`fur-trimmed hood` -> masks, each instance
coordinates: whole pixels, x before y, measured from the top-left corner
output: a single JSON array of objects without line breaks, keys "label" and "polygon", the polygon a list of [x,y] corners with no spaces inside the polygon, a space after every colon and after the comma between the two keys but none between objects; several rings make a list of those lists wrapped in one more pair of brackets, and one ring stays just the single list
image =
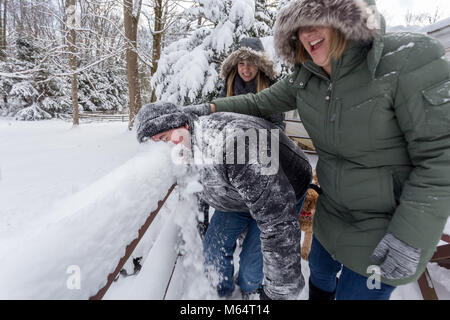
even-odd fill
[{"label": "fur-trimmed hood", "polygon": [[234,51],[227,57],[222,64],[221,68],[220,75],[223,79],[227,79],[228,76],[233,69],[238,64],[240,60],[244,59],[255,65],[272,81],[273,81],[277,78],[278,74],[275,68],[274,62],[267,56],[262,45],[261,41],[257,38],[243,38],[240,42]]},{"label": "fur-trimmed hood", "polygon": [[297,33],[299,28],[305,26],[327,26],[335,28],[342,32],[347,40],[364,41],[370,41],[374,38],[376,34],[380,33],[382,17],[377,14],[375,3],[373,0],[296,0],[284,7],[279,13],[277,17],[274,29],[274,36],[275,48],[278,55],[290,65],[295,65]]}]

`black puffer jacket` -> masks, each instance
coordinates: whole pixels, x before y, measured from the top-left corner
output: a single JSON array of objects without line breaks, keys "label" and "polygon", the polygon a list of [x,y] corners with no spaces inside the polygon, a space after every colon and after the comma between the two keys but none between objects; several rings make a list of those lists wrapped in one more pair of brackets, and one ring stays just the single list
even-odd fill
[{"label": "black puffer jacket", "polygon": [[[260,118],[230,113],[218,113],[198,118],[191,128],[193,149],[195,162],[200,174],[200,179],[204,189],[200,197],[210,205],[219,210],[232,212],[241,211],[249,211],[258,224],[260,230],[264,264],[264,281],[266,293],[273,299],[296,299],[304,285],[304,281],[301,271],[300,245],[301,235],[300,226],[295,207],[298,200],[305,194],[312,177],[312,169],[306,157],[299,147],[273,124]],[[268,164],[263,161],[252,162],[250,156],[240,162],[238,156],[244,154],[262,154],[271,154],[274,160]],[[204,161],[198,161],[206,155],[216,155],[213,164],[208,164]],[[245,136],[253,138],[244,139],[244,144],[235,144],[233,135],[238,136],[237,141]],[[229,151],[233,151],[233,157],[226,157]],[[279,138],[268,143],[275,135]],[[278,134],[271,136],[271,129]],[[230,148],[223,148],[231,141]],[[263,140],[268,144],[267,149]]]}]

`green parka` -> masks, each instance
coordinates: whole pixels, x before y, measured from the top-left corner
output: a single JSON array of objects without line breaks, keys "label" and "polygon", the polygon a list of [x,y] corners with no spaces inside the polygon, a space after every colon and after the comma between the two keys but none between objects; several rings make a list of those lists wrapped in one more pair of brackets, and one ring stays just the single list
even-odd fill
[{"label": "green parka", "polygon": [[314,223],[314,234],[332,257],[350,269],[367,277],[373,274],[367,268],[374,263],[369,258],[379,242],[388,231],[410,245],[422,250],[420,262],[415,276],[399,280],[380,279],[385,283],[396,286],[417,280],[423,272],[443,232],[450,210],[450,68],[441,44],[428,36],[408,33],[376,33],[371,41],[349,41],[344,53],[340,59],[332,62],[331,78],[311,61],[296,66],[292,73],[261,93],[214,100],[217,112],[237,112],[261,117],[276,113],[297,109],[318,153],[317,174],[323,193],[319,198]]}]

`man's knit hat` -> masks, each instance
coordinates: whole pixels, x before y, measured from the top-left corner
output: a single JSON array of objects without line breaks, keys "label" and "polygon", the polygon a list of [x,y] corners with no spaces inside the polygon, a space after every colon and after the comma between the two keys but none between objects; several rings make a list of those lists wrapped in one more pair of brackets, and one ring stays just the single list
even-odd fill
[{"label": "man's knit hat", "polygon": [[136,118],[135,125],[138,141],[143,142],[146,138],[150,138],[159,133],[183,126],[190,123],[190,114],[183,112],[180,108],[173,104],[168,102],[155,102],[143,106],[140,110]]}]

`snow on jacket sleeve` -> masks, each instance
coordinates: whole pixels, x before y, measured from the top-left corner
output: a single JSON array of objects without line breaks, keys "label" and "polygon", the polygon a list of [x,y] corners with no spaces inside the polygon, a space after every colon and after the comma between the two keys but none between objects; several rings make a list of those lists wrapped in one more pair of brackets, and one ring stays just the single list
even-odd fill
[{"label": "snow on jacket sleeve", "polygon": [[441,236],[449,214],[450,202],[450,73],[449,62],[443,57],[445,49],[436,41],[426,37],[417,40],[400,72],[395,100],[395,110],[398,121],[407,141],[409,154],[414,167],[404,185],[399,204],[389,225],[388,231],[415,248],[420,248],[427,251],[424,258],[430,258]]},{"label": "snow on jacket sleeve", "polygon": [[226,165],[226,173],[231,184],[238,192],[248,207],[260,230],[261,245],[263,253],[263,264],[265,292],[273,299],[297,299],[300,292],[304,285],[304,281],[301,271],[301,254],[300,250],[301,230],[295,207],[296,198],[294,190],[280,166],[277,174],[269,175],[261,175],[261,169],[265,166],[259,163],[246,163],[248,164]]},{"label": "snow on jacket sleeve", "polygon": [[216,105],[216,112],[232,112],[251,115],[259,117],[265,117],[272,114],[284,112],[296,109],[296,92],[290,85],[289,81],[292,77],[286,77],[269,87],[256,94],[249,94],[217,99],[211,102]]}]

